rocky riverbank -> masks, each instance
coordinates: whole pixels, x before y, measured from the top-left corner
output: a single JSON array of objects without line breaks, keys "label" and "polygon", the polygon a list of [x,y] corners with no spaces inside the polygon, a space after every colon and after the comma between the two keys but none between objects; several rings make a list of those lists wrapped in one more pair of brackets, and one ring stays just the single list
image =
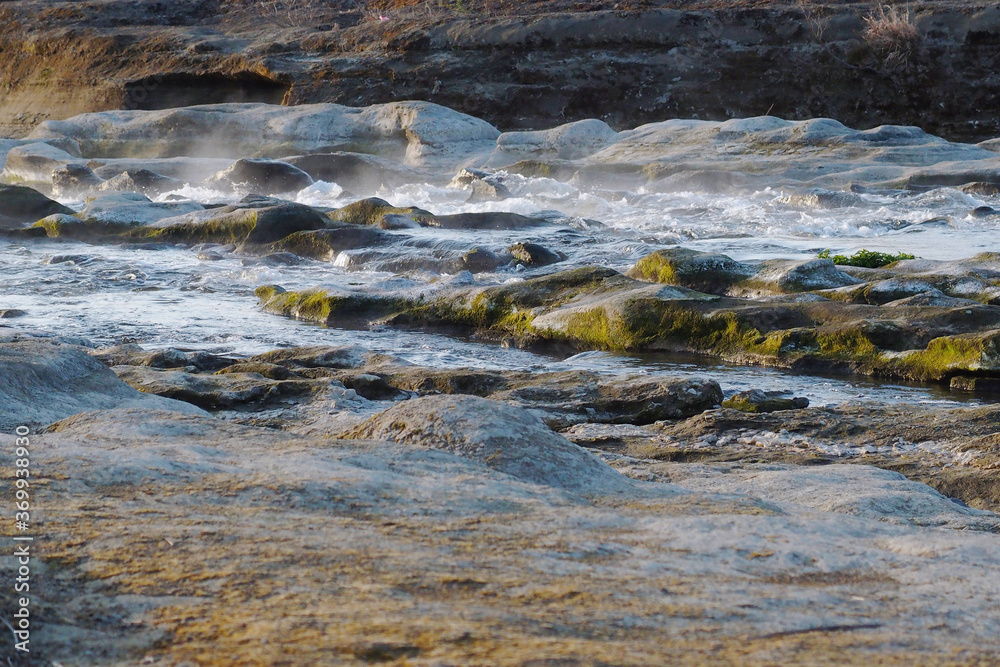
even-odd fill
[{"label": "rocky riverbank", "polygon": [[[648,382],[645,397],[627,380],[596,383],[586,376],[553,378],[434,376],[350,349],[284,349],[251,361],[127,348],[88,351],[23,335],[0,346],[5,418],[30,426],[37,538],[45,546],[35,571],[33,655],[65,664],[213,664],[330,661],[345,664],[533,663],[540,659],[583,664],[811,662],[836,653],[838,662],[898,664],[976,664],[996,653],[997,516],[950,499],[884,468],[892,460],[911,471],[975,470],[997,454],[951,444],[964,433],[989,441],[990,410],[912,413],[847,407],[826,413],[805,410],[758,415],[717,408],[718,386],[711,382]],[[616,424],[643,400],[657,403],[661,419],[647,426]],[[887,447],[887,431],[906,420],[901,439],[938,438],[939,448]],[[296,391],[237,394],[227,381],[260,387],[297,382]],[[146,391],[181,396],[215,410],[214,418],[185,402],[135,392],[114,375]],[[820,449],[830,439],[860,444],[853,454]],[[574,414],[564,438],[543,423],[564,423]],[[995,491],[969,501],[995,508]],[[127,397],[135,406],[100,410]]]}]

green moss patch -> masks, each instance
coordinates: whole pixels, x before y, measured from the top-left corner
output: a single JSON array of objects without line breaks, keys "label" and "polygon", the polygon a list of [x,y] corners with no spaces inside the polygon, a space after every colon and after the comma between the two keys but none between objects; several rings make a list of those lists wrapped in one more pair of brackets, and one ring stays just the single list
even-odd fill
[{"label": "green moss patch", "polygon": [[916,259],[914,255],[906,253],[885,253],[863,249],[849,256],[841,255],[831,255],[829,250],[821,251],[817,257],[821,259],[830,259],[834,264],[870,268],[879,268],[903,260]]}]

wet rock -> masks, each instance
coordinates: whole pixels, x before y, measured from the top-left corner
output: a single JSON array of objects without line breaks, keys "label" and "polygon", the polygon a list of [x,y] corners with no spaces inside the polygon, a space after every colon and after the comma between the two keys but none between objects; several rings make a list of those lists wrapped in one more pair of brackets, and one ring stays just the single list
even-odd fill
[{"label": "wet rock", "polygon": [[359,193],[375,192],[383,187],[393,188],[406,183],[426,180],[426,176],[395,161],[368,154],[345,152],[335,152],[288,157],[284,161],[307,172],[314,180],[335,183],[347,190]]},{"label": "wet rock", "polygon": [[602,381],[595,377],[574,372],[562,374],[543,374],[531,379],[521,379],[522,386],[492,394],[491,398],[504,400],[545,412],[544,420],[552,427],[560,428],[578,422],[644,424],[691,416],[716,407],[723,397],[719,384],[710,380],[669,378],[622,378]]},{"label": "wet rock", "polygon": [[109,366],[148,366],[154,368],[192,368],[202,371],[215,371],[236,363],[235,359],[202,351],[188,352],[172,348],[157,350],[145,350],[138,345],[130,343],[92,351],[90,355]]},{"label": "wet rock", "polygon": [[854,285],[818,292],[826,297],[852,303],[862,303],[874,305],[883,305],[896,302],[896,305],[908,305],[897,303],[902,300],[918,295],[923,295],[929,298],[936,298],[945,297],[944,293],[926,281],[917,279],[894,278],[886,280],[877,281],[857,286]]},{"label": "wet rock", "polygon": [[828,289],[858,284],[863,282],[840,270],[830,259],[816,259],[807,261],[788,264],[773,264],[756,276],[756,280],[766,285],[772,286],[781,292],[802,292]]},{"label": "wet rock", "polygon": [[294,193],[312,184],[313,180],[305,171],[286,162],[264,159],[239,159],[231,166],[206,180],[203,185],[228,191],[241,191],[265,194],[286,193]]},{"label": "wet rock", "polygon": [[511,192],[503,183],[501,178],[496,174],[476,169],[464,168],[453,178],[447,187],[471,190],[470,202],[483,201],[498,201],[511,197]]},{"label": "wet rock", "polygon": [[271,245],[271,249],[281,252],[290,252],[302,257],[329,261],[342,252],[359,248],[380,247],[392,244],[397,240],[394,236],[373,228],[347,224],[328,229],[292,233]]},{"label": "wet rock", "polygon": [[412,229],[421,227],[418,221],[411,216],[398,214],[387,214],[382,216],[380,221],[378,227],[385,230],[397,230]]},{"label": "wet rock", "polygon": [[383,199],[372,197],[354,202],[342,208],[334,210],[327,214],[331,220],[357,225],[374,226],[379,227],[386,215],[405,215],[419,221],[426,217],[430,217],[431,213],[415,207],[395,207]]},{"label": "wet rock", "polygon": [[353,389],[360,396],[369,400],[379,400],[396,399],[405,394],[378,375],[370,373],[340,373],[337,378],[346,388]]},{"label": "wet rock", "polygon": [[529,242],[520,242],[509,247],[508,251],[517,262],[529,267],[544,266],[564,261],[565,257],[562,253],[550,250],[538,244]]},{"label": "wet rock", "polygon": [[19,309],[0,309],[0,319],[11,319],[25,316],[27,313],[26,311]]},{"label": "wet rock", "polygon": [[461,255],[460,264],[460,270],[467,270],[474,274],[484,272],[493,271],[506,263],[503,259],[499,257],[491,251],[479,248],[475,248]]},{"label": "wet rock", "polygon": [[721,254],[705,253],[682,248],[672,248],[657,251],[643,258],[626,274],[636,279],[681,286],[698,291],[713,294],[724,294],[731,286],[750,277],[755,272],[751,267]]},{"label": "wet rock", "polygon": [[99,187],[104,181],[91,170],[82,164],[71,163],[53,171],[51,176],[53,191],[56,196],[67,197],[87,192]]},{"label": "wet rock", "polygon": [[519,214],[503,212],[482,212],[480,213],[466,213],[450,215],[437,215],[421,220],[422,224],[429,227],[436,227],[444,229],[486,230],[513,230],[533,228],[550,224],[547,220],[524,216]]},{"label": "wet rock", "polygon": [[410,445],[441,449],[483,464],[521,480],[591,494],[617,493],[632,487],[632,483],[592,455],[553,432],[529,411],[499,402],[468,396],[437,396],[412,399],[398,404],[341,437],[387,440]]},{"label": "wet rock", "polygon": [[103,364],[78,348],[39,341],[0,343],[0,425],[6,433],[20,425],[35,427],[53,422],[81,412],[119,407],[143,407],[148,409],[203,414],[188,404],[139,393],[122,382]]},{"label": "wet rock", "polygon": [[289,202],[275,204],[268,200],[256,202],[252,201],[159,220],[145,229],[143,233],[175,241],[233,243],[252,247],[271,244],[297,232],[321,229],[326,226],[326,220],[320,213],[308,206]]},{"label": "wet rock", "polygon": [[224,259],[223,255],[213,251],[205,251],[197,253],[196,258],[202,261],[218,261]]},{"label": "wet rock", "polygon": [[216,371],[216,374],[240,374],[255,373],[272,380],[286,380],[293,377],[293,373],[285,366],[269,363],[248,361],[234,364],[225,368]]},{"label": "wet rock", "polygon": [[124,382],[145,394],[153,394],[185,402],[209,410],[225,409],[251,404],[260,404],[283,398],[301,395],[325,388],[329,383],[306,380],[271,380],[257,373],[239,373],[206,375],[177,370],[163,370],[147,366],[114,366],[111,370]]},{"label": "wet rock", "polygon": [[98,189],[102,191],[113,192],[135,192],[150,196],[157,196],[161,194],[182,188],[186,184],[182,180],[163,175],[146,169],[125,170],[101,183]]},{"label": "wet rock", "polygon": [[261,257],[261,262],[266,265],[273,266],[292,266],[300,264],[302,262],[301,258],[294,254],[289,252],[278,252],[268,254]]},{"label": "wet rock", "polygon": [[[850,402],[834,407],[816,407],[772,413],[749,413],[728,409],[710,411],[680,422],[664,422],[629,435],[624,440],[608,432],[597,446],[625,447],[619,451],[628,455],[703,462],[736,460],[750,458],[769,464],[780,462],[808,465],[837,462],[874,465],[905,474],[909,478],[929,485],[941,493],[981,509],[1000,510],[1000,483],[993,468],[1000,462],[1000,450],[994,427],[999,413],[996,405],[950,408],[939,405],[903,404],[890,405]],[[653,442],[670,442],[670,447],[649,449]],[[711,439],[712,447],[696,446]],[[569,437],[578,442],[585,442],[570,432]]]},{"label": "wet rock", "polygon": [[1000,377],[954,376],[950,382],[950,388],[953,390],[965,391],[977,393],[995,394],[1000,393]]},{"label": "wet rock", "polygon": [[438,369],[394,364],[378,363],[364,366],[364,370],[377,375],[387,384],[397,390],[423,395],[432,394],[464,394],[485,397],[509,388],[514,381],[506,374],[498,371],[465,368],[449,369]]},{"label": "wet rock", "polygon": [[1000,183],[978,182],[963,184],[959,189],[964,193],[983,196],[995,196],[1000,195]]},{"label": "wet rock", "polygon": [[92,263],[96,259],[93,255],[71,254],[57,254],[48,258],[44,263],[52,265],[55,264],[63,264],[63,263],[82,266]]},{"label": "wet rock", "polygon": [[159,183],[170,185],[171,183],[152,178],[139,172],[149,172],[159,176],[175,179],[183,183],[198,183],[231,165],[234,159],[211,157],[190,157],[177,155],[172,157],[150,158],[109,158],[91,159],[87,164],[101,179],[112,180],[126,172],[132,174],[138,185],[143,186],[147,179],[151,179],[149,185],[154,187]]},{"label": "wet rock", "polygon": [[194,202],[153,202],[141,193],[111,193],[100,195],[88,200],[84,209],[79,215],[84,221],[96,225],[95,230],[101,225],[121,225],[127,227],[144,226],[179,215],[203,211],[204,207]]},{"label": "wet rock", "polygon": [[740,392],[722,402],[722,407],[729,408],[751,413],[803,409],[808,407],[809,403],[808,399],[803,397],[789,397],[786,392],[774,391],[765,391],[758,389],[753,389],[746,391]]},{"label": "wet rock", "polygon": [[996,215],[1000,215],[1000,210],[994,208],[989,206],[981,206],[974,209],[970,214],[973,218],[981,218],[990,217]]},{"label": "wet rock", "polygon": [[279,349],[252,357],[247,361],[253,363],[264,363],[280,365],[293,368],[323,368],[344,369],[357,368],[364,363],[364,351],[360,348],[352,346],[342,347],[313,346]]},{"label": "wet rock", "polygon": [[50,215],[60,214],[67,215],[73,213],[72,209],[64,206],[33,189],[25,186],[0,184],[0,217],[14,223],[33,222]]}]

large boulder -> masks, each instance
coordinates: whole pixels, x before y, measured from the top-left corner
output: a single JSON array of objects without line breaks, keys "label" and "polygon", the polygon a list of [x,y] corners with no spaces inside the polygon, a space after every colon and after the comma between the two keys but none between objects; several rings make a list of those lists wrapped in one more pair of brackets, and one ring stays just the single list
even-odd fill
[{"label": "large boulder", "polygon": [[104,182],[88,167],[78,163],[69,163],[53,171],[51,176],[52,190],[55,196],[62,197],[70,197],[85,193],[98,187]]},{"label": "large boulder", "polygon": [[584,421],[597,423],[644,424],[692,416],[717,407],[724,397],[718,383],[712,380],[666,377],[646,377],[620,378],[598,381],[586,374],[569,373],[565,374],[546,374],[539,376],[537,382],[510,390],[493,394],[491,398],[507,400],[517,404],[542,410],[549,415],[545,420],[551,425],[563,426]]},{"label": "large boulder", "polygon": [[44,142],[34,142],[12,148],[8,151],[3,171],[0,175],[0,180],[7,182],[27,183],[48,185],[52,183],[52,176],[55,171],[71,164],[84,165],[86,161],[60,148]]},{"label": "large boulder", "polygon": [[776,262],[761,272],[756,279],[764,285],[780,292],[791,293],[829,289],[859,284],[863,281],[848,274],[841,270],[830,259],[814,259],[801,262]]},{"label": "large boulder", "polygon": [[191,214],[162,219],[149,226],[150,236],[173,241],[230,243],[256,245],[273,243],[294,233],[325,228],[327,219],[314,209],[306,205],[264,198],[245,200],[235,205],[195,212]]},{"label": "large boulder", "polygon": [[374,192],[383,187],[393,188],[405,183],[426,180],[427,176],[421,172],[387,159],[373,155],[340,151],[340,152],[309,154],[284,158],[285,162],[301,169],[310,175],[314,180],[335,183],[347,190],[358,194]]},{"label": "large boulder", "polygon": [[478,462],[522,480],[589,494],[621,493],[633,487],[633,483],[588,452],[553,432],[530,411],[503,403],[471,396],[425,396],[402,402],[366,422],[341,437],[383,440],[444,450]]},{"label": "large boulder", "polygon": [[203,185],[229,192],[240,191],[250,193],[271,194],[294,193],[312,184],[313,180],[310,175],[301,169],[286,162],[264,159],[240,159],[229,167],[217,173],[205,181]]},{"label": "large boulder", "polygon": [[83,220],[99,223],[132,226],[144,226],[170,217],[205,210],[200,204],[193,202],[152,202],[148,197],[139,193],[124,192],[103,194],[88,200],[80,216]]},{"label": "large boulder", "polygon": [[66,120],[43,122],[32,131],[31,138],[42,140],[65,137],[77,140],[84,154],[100,158],[129,157],[161,158],[182,155],[197,157],[244,156],[277,157],[293,154],[352,151],[363,145],[368,153],[406,162],[413,166],[437,166],[443,169],[454,169],[472,159],[484,159],[493,149],[500,132],[487,122],[429,102],[402,101],[356,108],[332,104],[313,104],[290,106],[248,103],[205,105],[149,111],[119,110],[82,114]]},{"label": "large boulder", "polygon": [[73,210],[47,197],[34,189],[25,186],[0,184],[0,222],[5,220],[9,223],[16,223],[33,222],[50,215],[59,214],[72,214]]},{"label": "large boulder", "polygon": [[6,432],[19,425],[34,427],[51,423],[82,412],[124,407],[133,407],[199,414],[206,414],[189,404],[138,392],[121,381],[108,367],[79,348],[40,341],[28,340],[0,344],[0,427]]},{"label": "large boulder", "polygon": [[157,173],[146,169],[138,169],[134,170],[125,170],[97,186],[100,191],[111,192],[128,192],[141,193],[148,196],[156,196],[166,192],[179,189],[185,185],[184,181]]}]

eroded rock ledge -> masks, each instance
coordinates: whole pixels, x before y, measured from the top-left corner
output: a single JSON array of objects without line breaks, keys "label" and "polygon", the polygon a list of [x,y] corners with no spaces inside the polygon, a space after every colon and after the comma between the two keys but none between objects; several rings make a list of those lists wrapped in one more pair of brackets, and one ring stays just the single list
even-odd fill
[{"label": "eroded rock ledge", "polygon": [[41,121],[112,108],[159,109],[211,102],[315,103],[332,102],[360,106],[409,98],[441,103],[485,119],[504,129],[536,129],[595,116],[620,129],[675,116],[718,120],[772,113],[787,118],[831,117],[863,129],[887,123],[916,125],[956,140],[976,141],[1000,135],[1000,123],[993,112],[1000,87],[993,60],[1000,35],[1000,16],[990,3],[921,2],[912,12],[918,38],[906,46],[907,58],[895,59],[863,36],[867,7],[851,3],[742,3],[737,7],[704,1],[657,0],[623,3],[511,2],[508,15],[477,14],[475,2],[464,12],[393,9],[364,13],[343,3],[299,2],[275,14],[261,12],[255,3],[193,1],[152,6],[122,2],[59,5],[33,0],[7,4],[1,44],[8,55],[0,71],[6,86],[0,121],[4,134],[19,135]]}]

